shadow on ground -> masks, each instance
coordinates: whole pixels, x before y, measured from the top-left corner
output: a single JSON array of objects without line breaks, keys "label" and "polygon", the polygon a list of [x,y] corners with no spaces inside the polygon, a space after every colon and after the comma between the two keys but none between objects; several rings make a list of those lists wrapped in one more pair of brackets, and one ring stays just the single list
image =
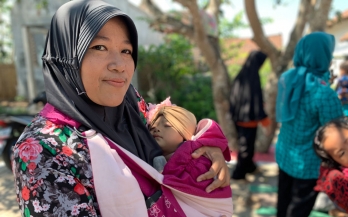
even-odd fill
[{"label": "shadow on ground", "polygon": [[16,200],[16,195],[13,176],[10,170],[9,170],[5,167],[4,163],[1,158],[0,161],[0,216],[9,217],[17,217],[21,216],[19,211],[18,204]]}]

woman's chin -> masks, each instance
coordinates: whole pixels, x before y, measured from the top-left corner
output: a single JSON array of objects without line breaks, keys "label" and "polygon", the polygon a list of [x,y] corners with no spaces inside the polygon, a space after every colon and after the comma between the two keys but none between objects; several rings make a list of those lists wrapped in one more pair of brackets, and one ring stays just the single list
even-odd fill
[{"label": "woman's chin", "polygon": [[100,106],[111,107],[116,107],[120,105],[123,101],[123,99],[121,100],[104,100],[96,104],[102,105]]}]

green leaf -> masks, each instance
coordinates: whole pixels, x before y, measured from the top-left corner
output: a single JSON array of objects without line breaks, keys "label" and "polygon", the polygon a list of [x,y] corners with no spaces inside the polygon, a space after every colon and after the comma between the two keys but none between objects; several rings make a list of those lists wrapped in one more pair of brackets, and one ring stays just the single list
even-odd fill
[{"label": "green leaf", "polygon": [[26,217],[30,217],[31,213],[30,215],[30,210],[26,207],[24,210],[24,216]]},{"label": "green leaf", "polygon": [[64,127],[63,129],[63,133],[68,136],[71,136],[72,132],[68,127]]},{"label": "green leaf", "polygon": [[51,147],[41,140],[39,143],[39,144],[43,146],[43,148],[47,149],[48,151],[54,155],[58,154],[57,153],[56,150]]},{"label": "green leaf", "polygon": [[60,128],[56,128],[56,130],[55,128],[53,132],[56,134],[61,134],[62,130]]},{"label": "green leaf", "polygon": [[27,166],[28,165],[24,162],[21,162],[21,168],[24,172],[26,170]]},{"label": "green leaf", "polygon": [[67,139],[66,135],[62,132],[63,133],[59,134],[59,138],[64,144],[67,140]]},{"label": "green leaf", "polygon": [[75,167],[71,167],[70,169],[73,174],[76,174],[76,168]]}]

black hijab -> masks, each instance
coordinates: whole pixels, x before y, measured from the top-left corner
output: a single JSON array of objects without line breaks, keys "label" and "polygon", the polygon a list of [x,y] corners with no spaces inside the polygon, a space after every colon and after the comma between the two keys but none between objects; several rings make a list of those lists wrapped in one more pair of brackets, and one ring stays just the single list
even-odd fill
[{"label": "black hijab", "polygon": [[230,110],[233,120],[236,121],[244,122],[260,120],[264,119],[267,116],[263,108],[263,102],[262,91],[260,81],[259,70],[267,57],[265,54],[260,51],[252,51],[249,55],[247,59],[242,68],[234,80],[232,84],[230,99]]},{"label": "black hijab", "polygon": [[112,18],[118,16],[122,17],[128,29],[130,38],[133,48],[132,56],[136,67],[138,50],[138,44],[137,31],[132,19],[117,8],[102,1],[98,0],[75,0],[67,3],[60,7],[52,19],[50,28],[47,36],[45,49],[43,56],[43,70],[48,103],[49,103],[62,112],[82,124],[79,130],[93,129],[109,138],[121,146],[134,154],[146,162],[152,165],[153,158],[161,154],[161,150],[141,120],[139,115],[136,94],[131,84],[122,103],[116,107],[106,107],[96,104],[89,99],[85,92],[80,73],[81,64],[85,53],[90,43],[106,22]]}]

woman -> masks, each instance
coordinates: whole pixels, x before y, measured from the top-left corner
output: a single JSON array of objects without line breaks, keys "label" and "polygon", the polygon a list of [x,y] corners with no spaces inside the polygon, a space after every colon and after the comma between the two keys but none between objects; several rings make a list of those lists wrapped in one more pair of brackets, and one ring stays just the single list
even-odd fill
[{"label": "woman", "polygon": [[236,127],[238,135],[238,143],[239,147],[238,154],[238,161],[235,169],[232,175],[232,178],[237,180],[245,178],[246,173],[250,173],[256,171],[256,166],[253,161],[255,142],[258,124],[261,123],[263,127],[269,126],[270,122],[263,108],[263,99],[259,73],[259,70],[267,57],[265,54],[260,51],[252,51],[249,55],[241,70],[234,80],[232,87],[230,99],[230,111]]},{"label": "woman", "polygon": [[[139,180],[120,158],[118,150],[129,153],[147,165],[152,165],[153,158],[161,154],[160,149],[148,131],[140,115],[146,116],[146,104],[130,84],[137,62],[137,32],[133,21],[120,10],[101,1],[70,1],[59,8],[52,20],[43,56],[43,69],[48,103],[22,134],[14,148],[13,169],[16,181],[18,202],[23,216],[143,216],[146,211],[145,198],[148,192],[144,193]],[[198,157],[206,152],[213,162],[211,171],[197,178],[205,180],[217,175],[217,179],[206,189],[210,190],[229,184],[228,170],[220,149],[212,147],[204,147],[192,155]],[[155,190],[158,185],[154,184],[149,191]]]},{"label": "woman", "polygon": [[336,93],[330,88],[329,79],[330,75],[329,70],[335,41],[333,36],[322,32],[316,32],[305,36],[298,43],[296,47],[293,62],[295,67],[282,74],[278,84],[278,92],[276,110],[277,121],[281,123],[281,127],[276,146],[276,160],[279,166],[278,194],[277,217],[284,217],[292,216],[301,217],[308,217],[318,195],[313,189],[319,174],[320,159],[316,155],[313,148],[313,142],[316,130],[321,126],[331,120],[342,116],[343,114],[341,105]]}]

